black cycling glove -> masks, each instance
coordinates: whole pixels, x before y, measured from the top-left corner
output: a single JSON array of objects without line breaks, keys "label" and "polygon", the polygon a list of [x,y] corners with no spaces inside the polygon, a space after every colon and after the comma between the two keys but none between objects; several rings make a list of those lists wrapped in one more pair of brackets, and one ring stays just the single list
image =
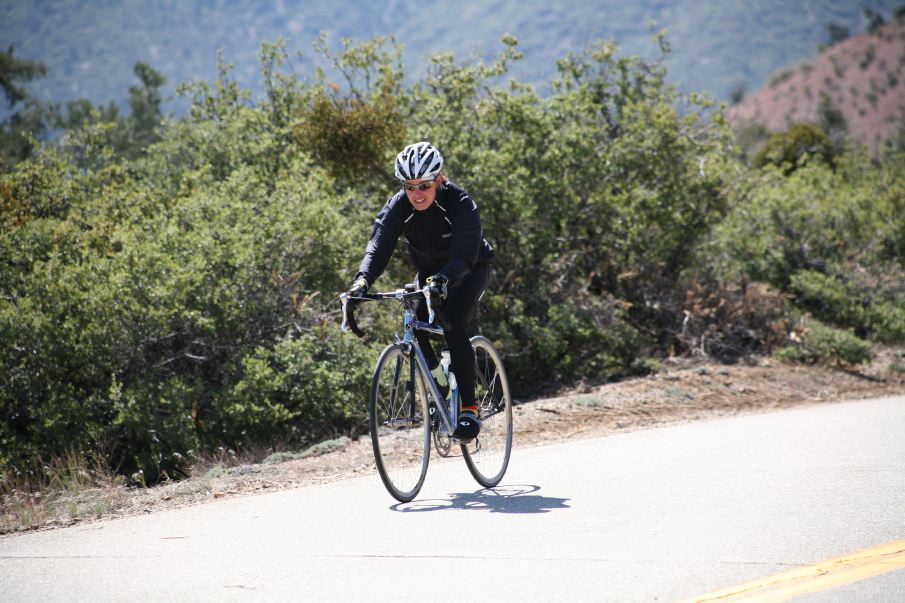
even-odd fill
[{"label": "black cycling glove", "polygon": [[351,288],[349,289],[348,294],[351,297],[360,297],[366,294],[368,290],[369,286],[367,280],[363,278],[358,278],[353,284]]},{"label": "black cycling glove", "polygon": [[448,293],[448,286],[449,278],[443,273],[438,273],[427,278],[426,283],[431,289],[433,291],[439,295],[441,300],[445,300]]}]

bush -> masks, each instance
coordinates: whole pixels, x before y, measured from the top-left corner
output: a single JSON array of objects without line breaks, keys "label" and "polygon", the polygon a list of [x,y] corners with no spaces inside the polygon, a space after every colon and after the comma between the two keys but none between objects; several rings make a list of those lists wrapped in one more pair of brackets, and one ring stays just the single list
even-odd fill
[{"label": "bush", "polygon": [[382,186],[394,181],[391,166],[396,152],[406,144],[406,128],[401,100],[402,73],[400,68],[401,48],[394,45],[390,52],[383,50],[386,40],[381,37],[354,47],[346,40],[344,51],[333,57],[325,45],[320,46],[321,52],[352,86],[344,93],[338,85],[328,82],[321,72],[317,85],[304,94],[294,134],[300,145],[307,150],[318,164],[324,166],[333,177],[346,184],[352,184],[360,174],[384,175],[375,182]]},{"label": "bush", "polygon": [[796,346],[786,346],[777,349],[773,356],[781,362],[792,364],[797,363],[806,363],[808,359],[802,350]]},{"label": "bush", "polygon": [[307,333],[282,339],[272,349],[261,347],[241,360],[241,377],[217,402],[211,428],[216,434],[214,441],[234,442],[240,445],[274,445],[290,442],[296,444],[310,444],[331,434],[360,434],[367,431],[367,396],[370,380],[370,350],[359,346],[350,346],[336,335],[336,326],[319,333]]},{"label": "bush", "polygon": [[501,307],[508,308],[509,320],[495,324],[484,321],[486,332],[491,333],[505,359],[507,371],[517,395],[525,395],[538,389],[583,380],[597,381],[646,373],[647,367],[639,358],[642,349],[649,344],[638,331],[627,323],[620,303],[614,299],[604,300],[585,297],[581,302],[549,307],[548,313],[542,317],[532,316],[526,312],[523,302],[496,295],[485,297],[485,308],[490,316],[503,311]]},{"label": "bush", "polygon": [[[323,410],[327,418],[293,416],[295,424],[311,425],[297,433],[282,431],[280,401],[262,404],[272,416],[238,427],[233,403],[258,394],[247,376],[256,349],[264,360],[286,331],[308,332],[328,319],[333,291],[342,290],[353,237],[340,201],[321,172],[309,167],[303,156],[280,162],[288,168],[276,174],[270,170],[269,151],[260,156],[265,165],[244,163],[262,139],[209,140],[210,145],[223,145],[217,171],[204,158],[208,149],[198,150],[195,164],[173,180],[174,186],[161,188],[161,155],[200,141],[175,128],[143,159],[124,168],[114,163],[74,174],[54,154],[22,165],[1,180],[4,231],[0,243],[4,271],[0,277],[0,371],[7,377],[0,391],[0,466],[27,471],[36,458],[49,458],[70,449],[104,453],[113,467],[143,484],[180,474],[189,455],[201,448],[249,443],[248,432],[267,440],[297,436],[300,444],[351,425],[343,413]],[[311,396],[305,409],[347,405],[347,393],[324,386],[299,392]],[[235,111],[223,128],[249,122],[249,111]]]},{"label": "bush", "polygon": [[854,325],[863,331],[865,324],[866,311],[859,301],[845,285],[835,278],[812,270],[803,270],[792,275],[790,282],[790,290],[797,295],[797,305],[811,313],[818,318],[825,321],[834,321],[844,324]]},{"label": "bush", "polygon": [[[602,42],[563,59],[547,96],[506,78],[510,64],[520,59],[516,40],[508,35],[493,62],[457,63],[453,56],[436,56],[426,78],[409,86],[380,41],[345,47],[334,63],[349,87],[336,89],[322,73],[309,85],[292,75],[280,44],[262,49],[267,97],[256,106],[222,66],[219,80],[180,86],[192,105],[188,116],[153,130],[154,145],[123,155],[110,146],[120,122],[89,123],[67,132],[62,146],[47,148],[0,179],[0,474],[31,468],[38,459],[82,452],[99,455],[138,484],[180,475],[192,455],[222,447],[305,446],[325,437],[358,435],[364,428],[367,384],[375,355],[397,329],[398,307],[361,309],[374,338],[361,342],[339,337],[337,293],[349,285],[379,207],[390,192],[388,161],[405,140],[430,139],[444,151],[450,176],[468,189],[480,207],[485,235],[498,251],[480,314],[480,330],[499,344],[518,396],[583,380],[602,381],[649,372],[668,354],[701,352],[729,360],[771,350],[789,331],[788,300],[825,321],[886,342],[904,338],[905,173],[902,156],[892,153],[876,164],[856,152],[821,161],[801,161],[793,144],[794,171],[772,168],[750,171],[740,162],[724,116],[699,96],[682,97],[666,83],[662,63],[620,56],[614,45]],[[866,344],[848,333],[817,326],[808,332],[801,354],[851,364],[864,361]],[[411,279],[412,270],[397,256],[383,280],[395,286]]]},{"label": "bush", "polygon": [[[851,326],[858,336],[886,343],[905,341],[905,307],[900,303],[887,301],[883,301],[884,294],[882,284],[871,279],[871,286],[864,291],[854,290],[855,283],[848,284],[844,276],[832,276],[812,271],[803,271],[792,276],[791,289],[797,296],[797,305],[823,321]],[[896,271],[891,269],[893,280]]]},{"label": "bush", "polygon": [[904,333],[901,307],[905,307],[905,293],[900,284],[905,281],[903,234],[905,230],[905,172],[900,155],[876,165],[861,153],[851,153],[839,158],[835,170],[818,163],[807,164],[788,176],[771,169],[753,175],[738,190],[726,219],[714,228],[710,241],[701,249],[702,261],[712,268],[720,281],[731,283],[765,282],[790,295],[795,306],[831,324],[854,329],[858,335],[889,343],[902,342]]},{"label": "bush", "polygon": [[834,143],[820,128],[811,124],[803,123],[794,125],[786,131],[773,134],[767,141],[763,149],[755,156],[754,165],[759,168],[770,165],[782,168],[787,175],[795,170],[810,159],[815,159],[832,166],[836,154]]},{"label": "bush", "polygon": [[[613,44],[601,43],[561,61],[552,92],[546,99],[525,85],[492,88],[492,82],[504,76],[509,64],[520,59],[516,41],[509,37],[495,63],[458,66],[450,56],[437,57],[430,77],[413,91],[414,120],[423,124],[414,136],[431,140],[443,150],[453,179],[463,183],[479,204],[486,236],[498,251],[482,321],[486,334],[504,344],[514,379],[530,392],[539,383],[571,380],[588,376],[601,380],[631,374],[635,359],[661,353],[657,348],[674,332],[677,287],[682,271],[690,265],[697,242],[722,215],[726,198],[721,193],[731,136],[722,118],[706,121],[702,116],[711,106],[698,96],[682,100],[665,82],[661,65],[619,55]],[[687,110],[680,112],[674,106],[683,100]]]},{"label": "bush", "polygon": [[872,359],[872,348],[871,344],[857,337],[850,331],[833,328],[816,320],[811,319],[801,321],[796,331],[797,346],[783,348],[777,352],[777,356],[780,360],[810,363],[833,363],[839,366],[853,366],[865,363],[869,363]]}]

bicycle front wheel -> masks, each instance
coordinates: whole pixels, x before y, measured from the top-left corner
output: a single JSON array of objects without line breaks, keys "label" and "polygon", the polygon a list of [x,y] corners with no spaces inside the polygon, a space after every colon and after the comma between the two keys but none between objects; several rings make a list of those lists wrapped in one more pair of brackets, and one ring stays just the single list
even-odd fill
[{"label": "bicycle front wheel", "polygon": [[383,483],[392,496],[401,502],[409,502],[417,495],[423,483],[429,462],[430,440],[429,421],[424,420],[427,415],[427,396],[423,378],[412,360],[405,344],[395,344],[387,347],[379,357],[373,378],[369,407],[371,440],[377,468]]},{"label": "bicycle front wheel", "polygon": [[475,397],[482,423],[480,434],[472,444],[462,444],[462,450],[465,461],[469,470],[478,483],[487,488],[496,486],[505,474],[510,458],[513,434],[512,404],[508,379],[498,352],[487,338],[479,335],[470,339],[475,352],[476,373],[475,388]]}]

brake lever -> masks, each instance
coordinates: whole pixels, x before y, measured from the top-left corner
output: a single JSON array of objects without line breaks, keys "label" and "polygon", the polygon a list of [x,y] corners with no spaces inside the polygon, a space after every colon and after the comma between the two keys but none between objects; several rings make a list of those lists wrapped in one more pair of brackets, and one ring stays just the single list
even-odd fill
[{"label": "brake lever", "polygon": [[345,334],[348,330],[348,317],[347,310],[348,306],[349,296],[348,292],[345,292],[340,295],[340,299],[342,304],[342,311],[343,317],[341,327],[341,332]]},{"label": "brake lever", "polygon": [[431,293],[431,286],[425,285],[421,290],[422,294],[424,295],[428,312],[429,323],[434,324],[435,317],[435,313],[432,306]]}]

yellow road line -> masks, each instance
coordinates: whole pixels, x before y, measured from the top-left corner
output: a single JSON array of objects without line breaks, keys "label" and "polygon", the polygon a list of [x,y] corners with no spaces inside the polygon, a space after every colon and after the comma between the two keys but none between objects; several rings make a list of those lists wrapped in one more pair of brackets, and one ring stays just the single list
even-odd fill
[{"label": "yellow road line", "polygon": [[741,601],[748,603],[762,603],[787,601],[802,595],[825,590],[905,568],[905,539],[863,550],[841,557],[812,564],[683,601],[682,603],[730,602]]}]

